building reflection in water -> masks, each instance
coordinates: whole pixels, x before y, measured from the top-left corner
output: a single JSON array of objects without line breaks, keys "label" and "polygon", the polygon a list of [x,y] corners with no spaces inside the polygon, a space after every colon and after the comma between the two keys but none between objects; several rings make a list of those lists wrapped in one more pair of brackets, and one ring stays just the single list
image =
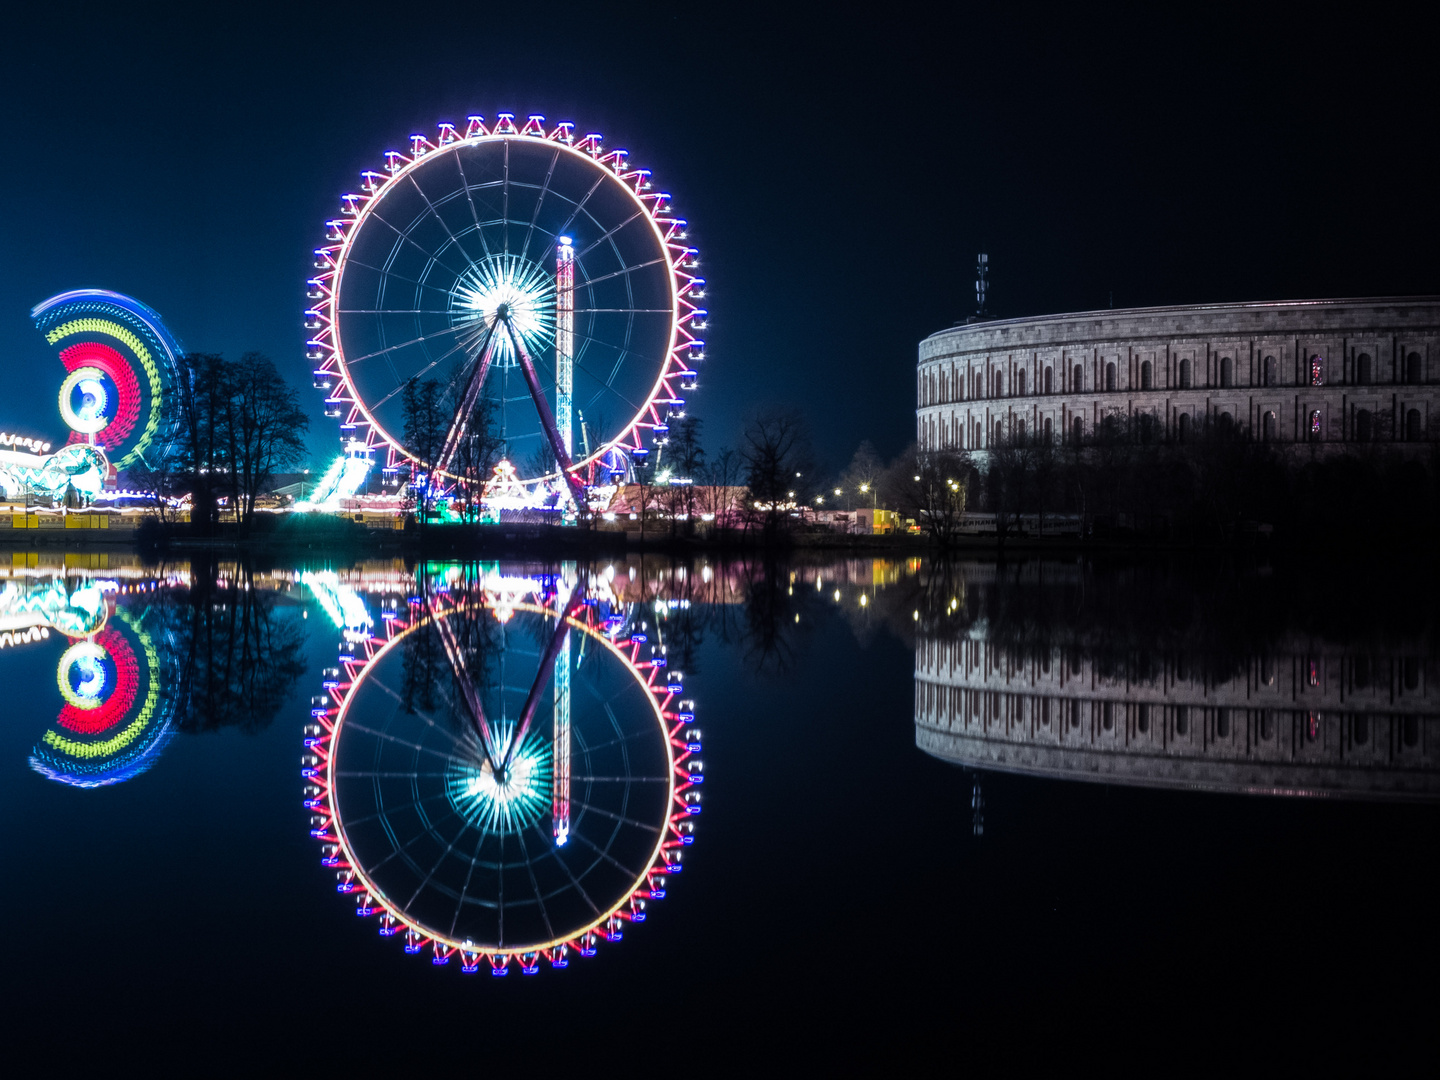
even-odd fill
[{"label": "building reflection in water", "polygon": [[919,749],[965,767],[1107,783],[1262,794],[1429,800],[1440,794],[1440,678],[1428,625],[1350,627],[1322,611],[1286,610],[1285,587],[1261,576],[1238,580],[1215,596],[1158,568],[1103,575],[1081,567],[1032,564],[1006,571],[972,563],[934,579],[915,606],[915,728]]},{"label": "building reflection in water", "polygon": [[667,890],[693,838],[703,779],[698,728],[678,670],[672,668],[656,605],[627,601],[636,591],[630,574],[552,566],[473,564],[421,568],[412,576],[375,566],[371,572],[305,574],[304,580],[339,632],[338,654],[312,707],[303,771],[312,833],[358,915],[375,917],[379,932],[442,966],[457,958],[461,971],[535,974],[542,963],[565,968],[573,955],[592,956],[601,940],[617,942]]}]

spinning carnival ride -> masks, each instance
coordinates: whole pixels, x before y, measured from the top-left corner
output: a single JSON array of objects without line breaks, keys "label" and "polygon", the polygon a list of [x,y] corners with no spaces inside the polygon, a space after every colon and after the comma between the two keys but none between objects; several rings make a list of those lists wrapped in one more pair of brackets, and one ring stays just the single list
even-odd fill
[{"label": "spinning carnival ride", "polygon": [[163,412],[174,405],[181,349],[156,312],[132,298],[104,290],[78,290],[57,295],[36,306],[30,314],[68,372],[59,389],[59,412],[71,432],[68,443],[50,454],[48,443],[0,436],[0,495],[16,501],[31,493],[59,499],[70,488],[92,500],[116,469],[154,463],[167,451]]},{"label": "spinning carnival ride", "polygon": [[328,695],[313,708],[304,770],[313,834],[323,845],[323,863],[337,871],[339,892],[353,896],[358,916],[377,916],[381,936],[403,936],[407,953],[428,948],[436,965],[458,958],[464,971],[507,975],[512,961],[526,974],[535,974],[542,959],[564,968],[572,951],[593,956],[599,940],[620,941],[627,923],[644,922],[647,902],[664,897],[669,876],[679,872],[699,808],[699,734],[678,699],[683,687],[666,676],[664,656],[596,591],[579,588],[563,577],[489,574],[466,581],[456,572],[399,610],[382,612],[379,633],[325,581],[312,586],[345,634],[339,668],[326,680]]},{"label": "spinning carnival ride", "polygon": [[[383,449],[387,480],[402,466],[477,488],[482,480],[464,465],[482,398],[488,398],[495,431],[528,490],[539,496],[617,483],[667,437],[670,419],[685,415],[683,393],[695,386],[697,363],[703,358],[704,286],[683,220],[673,215],[669,194],[652,189],[649,171],[629,164],[626,150],[606,150],[598,133],[577,137],[570,122],[548,128],[538,115],[519,126],[503,112],[492,125],[473,115],[462,129],[442,123],[434,139],[413,134],[409,152],[389,151],[382,171],[364,171],[360,192],[343,196],[343,215],[327,223],[327,243],[316,251],[306,322],[317,387],[326,391],[327,414],[338,419],[351,457],[364,448]],[[448,426],[439,448],[414,447],[406,442],[403,397],[407,382],[433,379],[441,383]]]}]

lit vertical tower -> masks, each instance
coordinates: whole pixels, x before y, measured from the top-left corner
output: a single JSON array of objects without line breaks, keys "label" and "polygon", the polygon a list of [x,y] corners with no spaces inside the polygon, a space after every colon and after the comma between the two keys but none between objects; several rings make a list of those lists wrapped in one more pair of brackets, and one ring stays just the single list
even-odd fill
[{"label": "lit vertical tower", "polygon": [[[552,818],[554,840],[557,847],[564,846],[568,840],[570,828],[571,735],[571,632],[567,629],[554,666],[554,714],[552,768],[553,787]],[[556,610],[562,615],[573,587],[574,562],[563,562],[556,590]]]},{"label": "lit vertical tower", "polygon": [[570,236],[560,236],[557,247],[555,342],[557,388],[556,419],[560,440],[567,454],[573,456],[572,417],[572,382],[574,327],[574,251]]}]

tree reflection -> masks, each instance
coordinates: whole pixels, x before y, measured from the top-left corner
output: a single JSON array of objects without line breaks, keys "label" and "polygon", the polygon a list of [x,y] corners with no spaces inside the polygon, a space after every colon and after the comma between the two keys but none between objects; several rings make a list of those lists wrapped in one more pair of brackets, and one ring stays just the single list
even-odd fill
[{"label": "tree reflection", "polygon": [[177,660],[180,706],[177,728],[186,733],[212,732],[233,727],[250,734],[267,728],[288,700],[300,675],[307,669],[303,651],[307,633],[297,617],[277,610],[279,596],[274,590],[256,585],[253,565],[247,564],[193,560],[189,589],[164,598],[165,646]]}]

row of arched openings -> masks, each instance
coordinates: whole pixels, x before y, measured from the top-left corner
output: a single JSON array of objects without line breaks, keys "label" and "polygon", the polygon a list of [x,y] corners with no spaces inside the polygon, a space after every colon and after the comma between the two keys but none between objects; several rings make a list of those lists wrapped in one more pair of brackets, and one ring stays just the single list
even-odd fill
[{"label": "row of arched openings", "polygon": [[[970,396],[976,399],[1005,396],[1005,374],[997,370],[992,373],[992,392],[987,394],[984,389],[984,369],[975,370]],[[1404,356],[1400,371],[1401,382],[1415,386],[1424,382],[1424,360],[1417,351]],[[1354,383],[1361,385],[1374,384],[1375,366],[1372,356],[1362,352],[1355,358]],[[1236,364],[1230,356],[1222,356],[1217,366],[1219,388],[1233,388],[1236,384]],[[1267,355],[1260,361],[1259,386],[1277,386],[1277,358]],[[1320,386],[1325,384],[1325,358],[1315,353],[1309,360],[1309,385]],[[1178,384],[1181,389],[1194,388],[1193,364],[1190,358],[1181,358],[1178,364]],[[1103,372],[1103,389],[1109,393],[1118,390],[1118,372],[1116,362],[1106,362]],[[1154,365],[1147,359],[1140,364],[1140,390],[1155,390]],[[950,399],[949,381],[942,372],[932,394],[932,403]],[[1076,363],[1073,368],[1070,392],[1079,393],[1084,391],[1084,365]],[[1017,397],[1027,394],[1027,374],[1022,367],[1015,375],[1014,388]],[[1042,374],[1043,394],[1055,393],[1053,368],[1047,365]]]}]

